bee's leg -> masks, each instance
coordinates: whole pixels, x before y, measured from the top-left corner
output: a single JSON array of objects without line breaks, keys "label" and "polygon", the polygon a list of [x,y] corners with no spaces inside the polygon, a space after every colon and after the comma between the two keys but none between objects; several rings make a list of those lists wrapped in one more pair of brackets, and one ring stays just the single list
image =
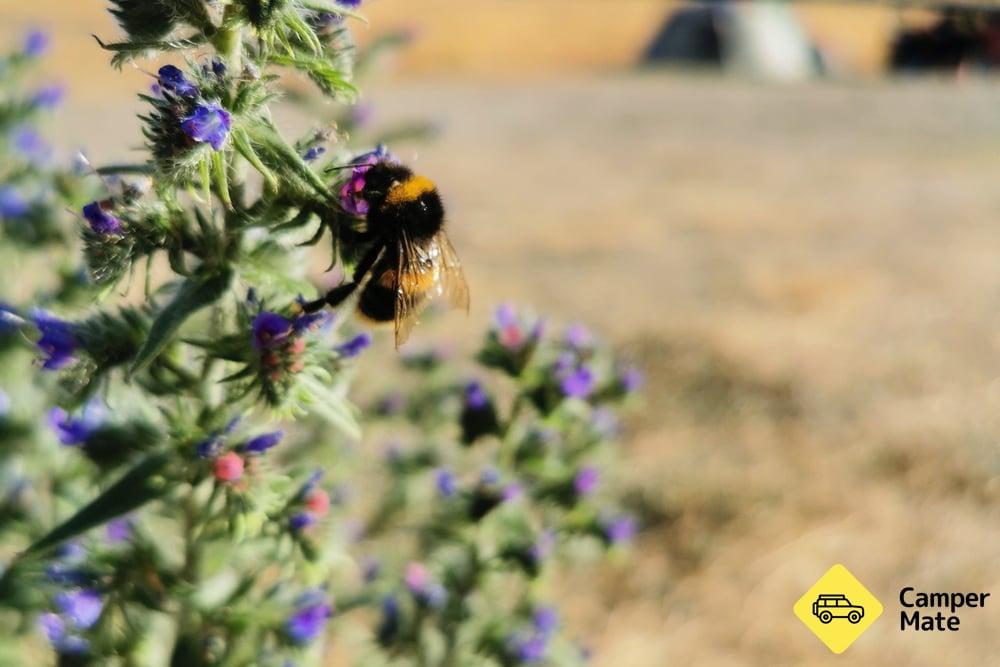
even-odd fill
[{"label": "bee's leg", "polygon": [[301,304],[302,310],[307,313],[315,312],[327,305],[334,307],[338,306],[351,296],[364,278],[371,270],[383,249],[377,246],[370,249],[358,264],[353,273],[351,282],[342,284],[332,289],[323,298]]}]

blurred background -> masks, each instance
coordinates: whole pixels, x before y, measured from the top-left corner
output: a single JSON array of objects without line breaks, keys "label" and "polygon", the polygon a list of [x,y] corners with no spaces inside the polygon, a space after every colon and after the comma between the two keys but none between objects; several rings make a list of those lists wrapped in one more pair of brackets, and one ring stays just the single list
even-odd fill
[{"label": "blurred background", "polygon": [[[449,225],[474,291],[472,317],[443,322],[452,338],[477,330],[501,298],[522,302],[559,320],[579,320],[628,349],[647,370],[646,409],[630,423],[629,466],[649,527],[633,556],[600,574],[565,572],[571,624],[594,648],[596,666],[845,664],[988,665],[1000,654],[1000,602],[963,615],[960,633],[899,633],[898,590],[905,585],[928,591],[1000,591],[1000,212],[1000,13],[986,3],[674,2],[650,0],[368,0],[361,42],[398,30],[410,43],[363,86],[366,122],[390,125],[420,118],[438,130],[434,139],[391,147],[439,183],[450,206]],[[142,69],[111,70],[92,33],[113,41],[118,31],[100,0],[0,0],[0,39],[14,44],[29,27],[44,27],[55,37],[46,77],[67,83],[68,102],[50,131],[67,154],[83,148],[95,163],[126,159],[140,142],[136,95],[152,81]],[[833,656],[792,616],[791,605],[825,570],[838,561],[853,571],[885,604],[885,615],[842,657]],[[318,121],[300,113],[282,120],[306,128]]]}]

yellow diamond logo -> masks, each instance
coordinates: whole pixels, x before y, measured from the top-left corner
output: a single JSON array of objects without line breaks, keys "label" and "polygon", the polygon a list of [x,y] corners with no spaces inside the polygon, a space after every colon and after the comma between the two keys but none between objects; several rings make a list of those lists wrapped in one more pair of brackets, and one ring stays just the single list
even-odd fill
[{"label": "yellow diamond logo", "polygon": [[868,629],[883,612],[883,606],[868,589],[841,564],[837,564],[828,570],[795,604],[792,611],[833,653],[839,654],[843,652]]}]

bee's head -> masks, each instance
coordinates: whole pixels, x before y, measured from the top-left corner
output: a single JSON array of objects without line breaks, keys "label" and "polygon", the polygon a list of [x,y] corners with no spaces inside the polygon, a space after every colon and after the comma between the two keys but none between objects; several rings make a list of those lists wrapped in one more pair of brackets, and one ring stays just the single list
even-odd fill
[{"label": "bee's head", "polygon": [[365,173],[364,196],[369,205],[369,223],[386,231],[390,228],[405,229],[416,237],[428,237],[434,235],[441,228],[444,215],[443,205],[434,183],[428,178],[415,174],[404,166],[387,162],[379,162]]}]

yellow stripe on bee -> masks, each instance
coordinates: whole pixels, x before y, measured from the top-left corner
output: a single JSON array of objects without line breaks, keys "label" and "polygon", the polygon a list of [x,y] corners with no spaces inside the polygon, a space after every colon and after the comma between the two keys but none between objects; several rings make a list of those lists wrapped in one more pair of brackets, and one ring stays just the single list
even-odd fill
[{"label": "yellow stripe on bee", "polygon": [[435,190],[435,185],[430,179],[418,175],[414,175],[401,182],[396,183],[390,187],[386,199],[386,203],[390,205],[397,205],[414,201],[424,194]]}]

